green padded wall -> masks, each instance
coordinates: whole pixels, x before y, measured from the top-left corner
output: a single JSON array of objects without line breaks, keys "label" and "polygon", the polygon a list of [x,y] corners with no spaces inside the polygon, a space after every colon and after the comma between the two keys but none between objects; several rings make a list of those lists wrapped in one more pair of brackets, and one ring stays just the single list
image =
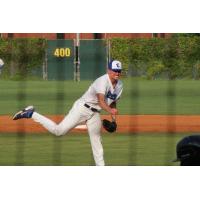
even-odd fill
[{"label": "green padded wall", "polygon": [[90,79],[94,80],[95,79],[106,72],[107,58],[106,44],[105,40],[81,40],[80,43],[80,79],[82,80],[87,79],[91,80]]},{"label": "green padded wall", "polygon": [[[74,62],[75,58],[74,47],[74,40],[49,40],[48,43],[47,57],[48,75],[48,80],[74,80]],[[79,51],[80,59],[80,80],[93,80],[102,75],[106,72],[107,59],[106,42],[103,40],[80,40],[80,47]]]},{"label": "green padded wall", "polygon": [[48,40],[47,57],[48,80],[73,80],[74,72],[74,44],[73,40],[62,40],[58,39],[60,40]]}]

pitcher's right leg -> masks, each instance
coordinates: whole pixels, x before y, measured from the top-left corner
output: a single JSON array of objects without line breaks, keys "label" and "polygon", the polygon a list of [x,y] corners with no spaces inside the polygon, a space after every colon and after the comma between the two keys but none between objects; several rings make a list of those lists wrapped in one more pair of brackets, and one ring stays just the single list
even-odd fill
[{"label": "pitcher's right leg", "polygon": [[67,115],[65,117],[59,124],[57,124],[53,121],[46,117],[36,112],[34,112],[32,116],[32,117],[34,121],[39,123],[46,129],[53,134],[57,136],[60,136],[66,134],[69,130],[73,128],[78,124],[80,123],[80,118],[78,114],[74,115],[71,113],[70,113]]}]

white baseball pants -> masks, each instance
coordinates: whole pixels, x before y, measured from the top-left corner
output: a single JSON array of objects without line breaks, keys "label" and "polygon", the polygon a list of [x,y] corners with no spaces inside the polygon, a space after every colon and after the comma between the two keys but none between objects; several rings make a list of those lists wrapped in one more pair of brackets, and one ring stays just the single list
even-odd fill
[{"label": "white baseball pants", "polygon": [[100,115],[98,112],[94,112],[84,106],[84,102],[77,100],[69,112],[59,124],[57,124],[53,121],[42,115],[36,112],[34,112],[32,116],[33,120],[39,123],[50,132],[56,136],[60,136],[65,134],[71,129],[83,122],[86,122],[87,127],[90,138],[92,149],[94,159],[97,166],[105,166],[103,154],[103,149],[101,141],[101,120]]}]

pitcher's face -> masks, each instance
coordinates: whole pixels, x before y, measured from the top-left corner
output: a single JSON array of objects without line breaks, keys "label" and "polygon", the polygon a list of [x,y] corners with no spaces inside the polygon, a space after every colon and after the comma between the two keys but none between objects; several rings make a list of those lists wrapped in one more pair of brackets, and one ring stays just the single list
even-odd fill
[{"label": "pitcher's face", "polygon": [[108,73],[111,79],[118,80],[120,78],[121,74],[121,70],[108,70]]}]

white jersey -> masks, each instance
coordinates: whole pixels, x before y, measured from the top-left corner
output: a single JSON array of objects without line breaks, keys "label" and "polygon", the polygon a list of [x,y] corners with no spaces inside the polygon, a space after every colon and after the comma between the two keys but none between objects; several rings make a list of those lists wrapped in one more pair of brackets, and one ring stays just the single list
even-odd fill
[{"label": "white jersey", "polygon": [[105,96],[105,102],[109,105],[114,102],[118,100],[120,97],[123,89],[123,85],[121,81],[119,79],[115,87],[114,89],[113,86],[109,77],[108,74],[105,74],[94,81],[89,88],[80,99],[80,100],[97,109],[100,110],[101,108],[98,101],[97,94],[104,94]]}]

